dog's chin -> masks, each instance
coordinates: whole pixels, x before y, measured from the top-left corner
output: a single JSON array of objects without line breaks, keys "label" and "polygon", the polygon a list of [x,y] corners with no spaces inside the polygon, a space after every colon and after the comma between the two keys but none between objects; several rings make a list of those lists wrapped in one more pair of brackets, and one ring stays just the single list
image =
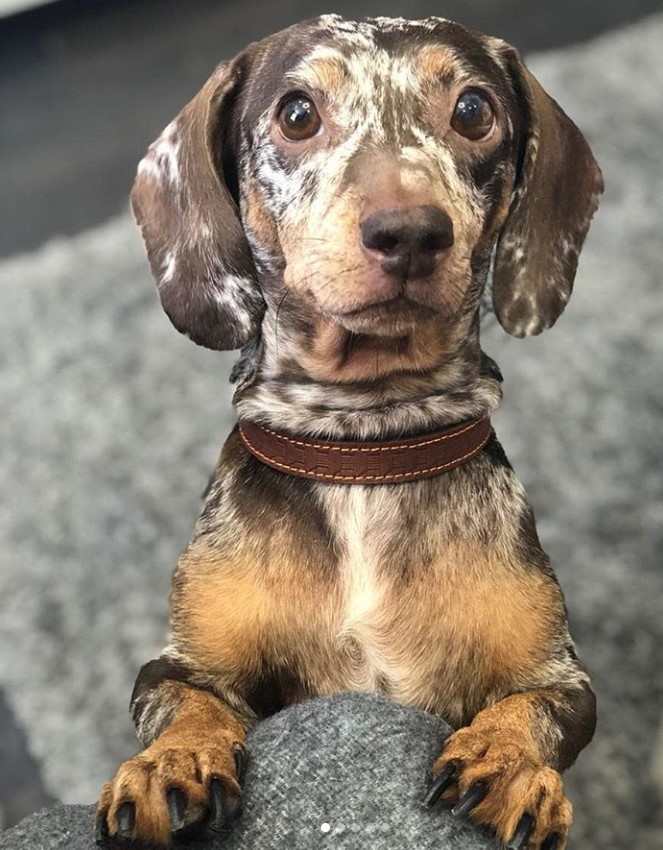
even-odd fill
[{"label": "dog's chin", "polygon": [[342,328],[350,333],[389,338],[400,338],[414,331],[422,322],[429,321],[432,317],[432,310],[403,296],[399,296],[381,303],[367,305],[351,311],[333,313],[329,314],[329,318]]}]

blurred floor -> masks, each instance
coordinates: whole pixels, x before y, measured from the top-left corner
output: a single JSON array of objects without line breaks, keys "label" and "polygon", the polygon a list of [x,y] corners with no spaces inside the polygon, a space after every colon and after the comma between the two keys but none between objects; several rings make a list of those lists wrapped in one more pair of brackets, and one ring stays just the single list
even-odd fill
[{"label": "blurred floor", "polygon": [[0,198],[0,256],[36,247],[51,235],[77,233],[123,210],[137,160],[146,146],[197,89],[217,61],[234,53],[248,42],[298,20],[331,10],[347,15],[394,14],[415,17],[438,14],[509,40],[525,51],[556,47],[586,39],[663,7],[660,0],[557,0],[551,3],[528,0],[346,0],[256,0],[252,2],[208,0],[90,0],[56,3],[43,9],[0,22],[0,101],[3,114],[0,135],[0,171],[3,182]]}]

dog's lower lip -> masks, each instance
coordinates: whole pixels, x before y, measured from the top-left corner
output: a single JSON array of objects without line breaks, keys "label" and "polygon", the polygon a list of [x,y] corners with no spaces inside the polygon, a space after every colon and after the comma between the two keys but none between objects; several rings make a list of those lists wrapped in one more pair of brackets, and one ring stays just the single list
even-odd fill
[{"label": "dog's lower lip", "polygon": [[357,308],[339,313],[339,317],[356,317],[371,312],[389,312],[400,311],[419,312],[430,309],[402,295],[399,295],[388,300],[370,303]]}]

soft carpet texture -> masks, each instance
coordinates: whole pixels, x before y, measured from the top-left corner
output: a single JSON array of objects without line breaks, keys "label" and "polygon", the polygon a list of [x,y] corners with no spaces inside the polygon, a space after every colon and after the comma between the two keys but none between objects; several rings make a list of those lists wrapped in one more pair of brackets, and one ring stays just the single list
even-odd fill
[{"label": "soft carpet texture", "polygon": [[[251,757],[244,780],[244,813],[226,839],[205,842],[203,846],[237,850],[256,848],[363,850],[391,850],[396,847],[420,850],[497,850],[497,841],[438,806],[428,811],[421,803],[429,784],[429,768],[450,728],[437,718],[366,695],[344,695],[311,701],[288,709],[258,725],[249,739]],[[29,819],[0,838],[0,846],[13,850],[33,850],[41,846],[50,850],[93,850],[93,810],[87,807],[70,807],[44,813]]]},{"label": "soft carpet texture", "polygon": [[[0,265],[0,374],[2,467],[0,473],[0,688],[38,766],[47,793],[65,802],[91,802],[121,760],[137,749],[126,707],[137,669],[165,644],[169,574],[186,543],[199,508],[199,497],[231,421],[227,377],[232,357],[201,350],[176,333],[160,310],[136,230],[127,217],[72,240],[55,242],[36,253]],[[568,788],[576,807],[575,848],[659,850],[663,843],[660,809],[652,776],[652,752],[663,710],[663,478],[661,474],[663,326],[660,237],[663,230],[663,169],[660,162],[663,14],[592,43],[531,58],[530,67],[586,133],[604,171],[608,189],[582,259],[574,297],[557,327],[539,339],[511,340],[489,319],[483,344],[505,373],[505,403],[495,420],[496,429],[535,506],[542,541],[552,557],[568,601],[572,628],[597,690],[600,715],[597,737],[568,775]],[[412,748],[423,746],[413,729],[433,728],[413,714]],[[312,790],[308,772],[301,772],[306,794]],[[311,769],[319,755],[308,750]]]}]

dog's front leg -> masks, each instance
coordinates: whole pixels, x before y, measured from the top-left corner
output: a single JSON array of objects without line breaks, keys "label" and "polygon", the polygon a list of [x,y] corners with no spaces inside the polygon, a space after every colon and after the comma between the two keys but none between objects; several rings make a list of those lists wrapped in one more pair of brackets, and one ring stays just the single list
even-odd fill
[{"label": "dog's front leg", "polygon": [[430,805],[441,797],[455,804],[453,811],[456,815],[470,814],[477,823],[491,826],[510,848],[540,848],[544,850],[561,850],[565,847],[572,821],[572,807],[564,792],[560,772],[572,764],[580,751],[591,739],[595,725],[595,698],[588,684],[583,682],[574,687],[544,688],[512,695],[479,712],[468,727],[462,728],[450,736],[432,771],[436,777],[427,798]]},{"label": "dog's front leg", "polygon": [[203,823],[217,833],[229,826],[237,814],[240,806],[240,778],[246,734],[251,723],[248,705],[245,713],[232,708],[215,694],[189,683],[186,667],[163,658],[143,666],[139,675],[132,699],[134,718],[141,738],[148,746],[143,752],[123,763],[114,778],[104,786],[99,801],[97,821],[97,843],[101,845],[134,841],[160,847],[169,846],[176,839],[191,832]]}]

